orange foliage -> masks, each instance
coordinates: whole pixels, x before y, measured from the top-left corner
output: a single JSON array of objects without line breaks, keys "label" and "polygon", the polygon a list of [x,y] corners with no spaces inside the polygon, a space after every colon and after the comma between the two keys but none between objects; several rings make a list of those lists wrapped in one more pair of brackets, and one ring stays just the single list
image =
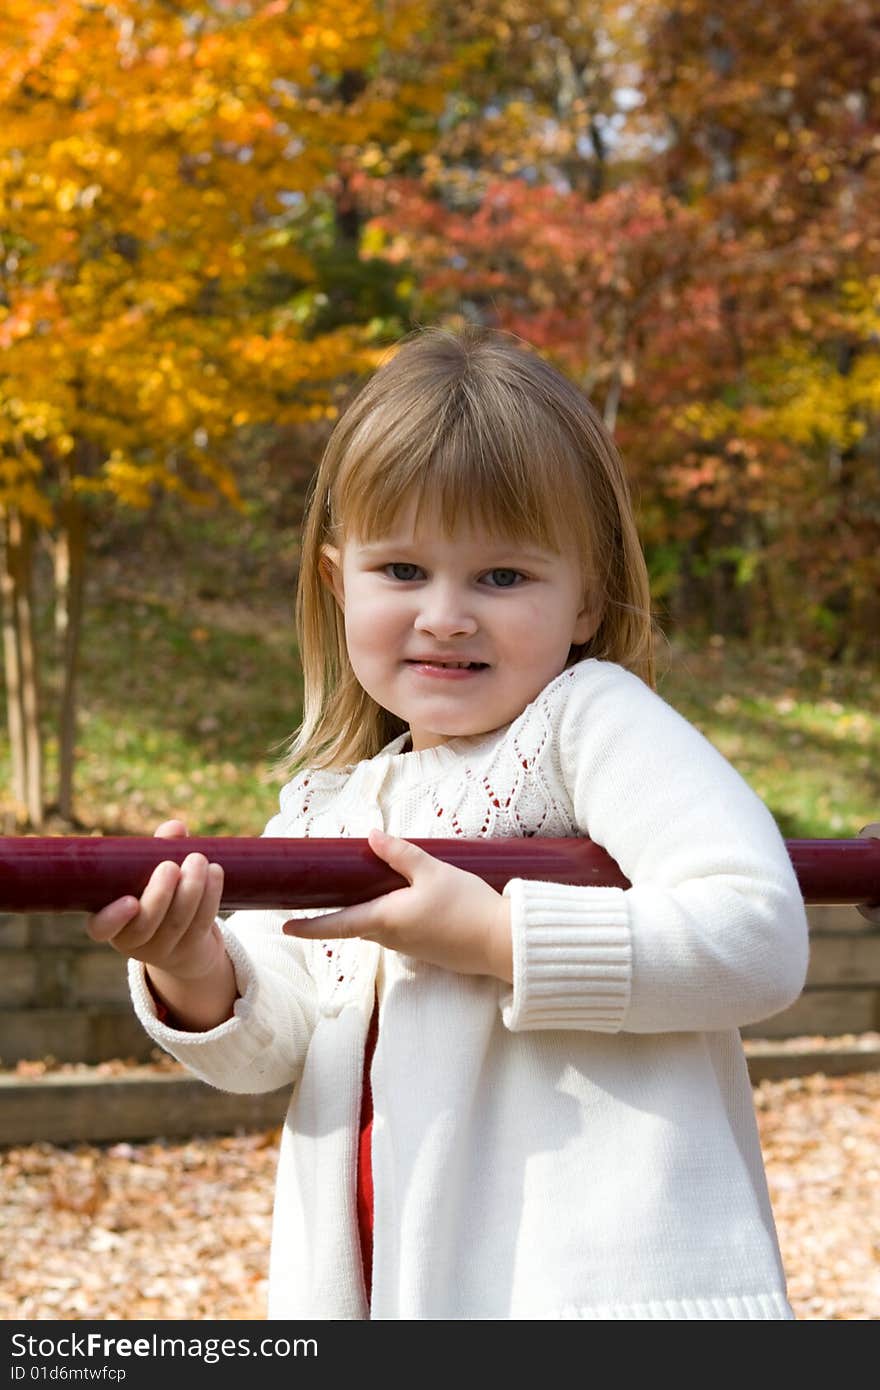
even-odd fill
[{"label": "orange foliage", "polygon": [[309,341],[286,305],[292,289],[317,282],[317,271],[303,238],[309,219],[303,216],[334,171],[341,150],[356,142],[390,142],[418,106],[419,91],[411,89],[403,112],[378,80],[350,96],[340,93],[342,74],[374,65],[377,52],[407,47],[419,22],[417,7],[348,0],[344,3],[220,5],[203,0],[180,9],[150,0],[84,4],[81,0],[9,0],[0,19],[0,197],[4,294],[0,314],[0,505],[15,505],[44,522],[61,481],[54,465],[62,455],[75,460],[73,487],[142,506],[157,487],[177,492],[193,502],[236,491],[224,444],[241,423],[284,424],[321,414],[330,406],[336,378],[367,369],[374,359],[362,332],[339,330]]}]

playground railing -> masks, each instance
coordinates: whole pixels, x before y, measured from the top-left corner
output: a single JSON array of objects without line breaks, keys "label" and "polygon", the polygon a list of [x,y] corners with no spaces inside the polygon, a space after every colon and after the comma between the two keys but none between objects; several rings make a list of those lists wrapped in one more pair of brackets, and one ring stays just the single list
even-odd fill
[{"label": "playground railing", "polygon": [[[365,839],[237,837],[0,836],[0,913],[94,911],[121,896],[141,894],[155,866],[166,860],[178,862],[197,851],[225,869],[221,910],[262,907],[299,908],[343,907],[375,897],[404,885],[404,880],[374,855]],[[628,880],[606,851],[586,837],[584,838],[412,839],[435,857],[475,874],[499,890],[513,877],[572,884],[628,887]],[[785,843],[806,904],[855,904],[866,919],[880,924],[880,822],[867,825],[852,839],[789,839]]]}]

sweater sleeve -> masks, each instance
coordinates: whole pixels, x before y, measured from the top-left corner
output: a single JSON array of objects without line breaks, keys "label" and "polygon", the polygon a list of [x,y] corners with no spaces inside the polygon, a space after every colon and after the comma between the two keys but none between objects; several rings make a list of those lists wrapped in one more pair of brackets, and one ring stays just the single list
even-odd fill
[{"label": "sweater sleeve", "polygon": [[[234,971],[239,994],[232,1017],[213,1029],[202,1032],[182,1031],[160,1021],[142,963],[130,959],[128,968],[131,997],[139,1021],[153,1039],[203,1081],[224,1091],[257,1094],[292,1084],[299,1075],[318,1014],[315,984],[308,967],[307,942],[282,935],[282,924],[298,914],[292,911],[241,910],[218,922]],[[270,819],[263,836],[295,835],[297,830],[282,813]]]},{"label": "sweater sleeve", "polygon": [[802,895],[784,842],[770,812],[735,770],[699,732],[635,676],[610,663],[591,662],[573,686],[557,727],[560,768],[579,831],[605,848],[631,883],[631,888],[583,887],[514,879],[503,890],[511,903],[515,982],[501,1000],[504,1023],[511,1030],[572,1028],[609,1032],[713,1031],[741,1027],[772,1015],[791,1004],[803,989],[808,959],[808,931]]}]

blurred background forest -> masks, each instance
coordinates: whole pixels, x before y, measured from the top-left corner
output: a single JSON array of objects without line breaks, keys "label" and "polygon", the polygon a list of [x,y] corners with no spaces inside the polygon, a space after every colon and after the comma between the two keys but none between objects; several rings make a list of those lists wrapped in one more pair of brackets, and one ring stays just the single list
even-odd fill
[{"label": "blurred background forest", "polygon": [[767,800],[786,834],[848,836],[880,814],[876,688],[880,592],[880,15],[869,1],[571,0],[332,0],[6,0],[0,18],[0,500],[6,734],[0,741],[0,813],[6,833],[38,828],[144,834],[175,813],[197,833],[258,833],[278,797],[273,755],[299,719],[299,671],[292,621],[302,504],[323,443],[342,404],[400,335],[421,324],[475,320],[521,334],[583,387],[616,435],[634,483],[659,623],[669,640],[661,692],[702,727]]}]

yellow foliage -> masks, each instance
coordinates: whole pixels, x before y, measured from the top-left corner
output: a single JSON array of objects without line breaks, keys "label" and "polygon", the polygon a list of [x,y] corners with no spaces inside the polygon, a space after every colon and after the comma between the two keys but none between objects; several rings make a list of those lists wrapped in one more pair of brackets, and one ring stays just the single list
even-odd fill
[{"label": "yellow foliage", "polygon": [[320,417],[330,409],[334,382],[368,367],[359,331],[339,331],[305,343],[293,315],[266,307],[249,290],[271,275],[311,284],[318,278],[290,193],[307,199],[333,179],[341,150],[371,150],[404,138],[412,111],[439,114],[445,97],[438,82],[391,84],[383,74],[348,102],[335,93],[333,80],[345,71],[380,71],[382,56],[405,51],[430,18],[415,0],[302,0],[296,6],[252,0],[229,6],[198,0],[180,8],[156,0],[6,0],[0,12],[0,196],[4,241],[17,249],[6,265],[0,330],[0,507],[14,503],[49,525],[49,493],[60,490],[75,463],[74,490],[143,508],[159,488],[199,505],[210,494],[240,501],[222,446],[234,429]]},{"label": "yellow foliage", "polygon": [[[748,363],[749,400],[731,405],[717,400],[688,403],[673,416],[673,424],[682,434],[705,445],[726,448],[729,455],[749,454],[751,446],[742,443],[744,439],[793,445],[808,455],[816,449],[824,460],[830,447],[842,454],[852,449],[865,435],[869,422],[880,414],[880,352],[862,349],[845,371],[840,370],[834,354],[804,343],[782,343],[774,357],[754,358]],[[851,281],[844,286],[844,297],[852,311],[852,321],[866,326],[877,311],[875,297],[878,279],[871,284]]]},{"label": "yellow foliage", "polygon": [[737,424],[738,413],[734,408],[726,406],[720,401],[691,402],[673,416],[673,426],[681,431],[704,441],[715,440],[734,430]]},{"label": "yellow foliage", "polygon": [[19,480],[14,484],[8,484],[0,470],[0,515],[13,508],[42,527],[48,528],[54,523],[54,514],[51,504],[32,482]]},{"label": "yellow foliage", "polygon": [[802,446],[832,445],[845,452],[864,435],[866,414],[875,414],[880,406],[880,355],[868,351],[857,358],[850,371],[843,372],[821,352],[803,347],[790,346],[772,360],[755,364],[756,378],[761,381],[764,398],[759,434],[766,439],[781,438]]}]

